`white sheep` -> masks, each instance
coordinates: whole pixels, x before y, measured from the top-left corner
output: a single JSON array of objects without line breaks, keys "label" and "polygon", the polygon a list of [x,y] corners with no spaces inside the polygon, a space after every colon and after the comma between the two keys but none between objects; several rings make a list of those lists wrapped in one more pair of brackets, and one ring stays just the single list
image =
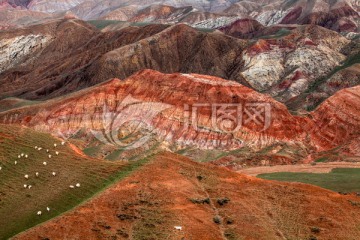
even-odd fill
[{"label": "white sheep", "polygon": [[36,149],[38,149],[38,146],[33,147]]},{"label": "white sheep", "polygon": [[16,161],[14,163],[16,166],[18,162]]},{"label": "white sheep", "polygon": [[77,187],[79,188],[81,186],[80,183],[77,183],[76,186]]},{"label": "white sheep", "polygon": [[43,212],[39,211],[37,213],[38,216],[42,215],[42,213]]},{"label": "white sheep", "polygon": [[74,188],[76,188],[72,185],[68,186],[73,189]]},{"label": "white sheep", "polygon": [[29,177],[29,175],[27,174],[24,176],[27,180]]},{"label": "white sheep", "polygon": [[54,147],[57,147],[57,144],[55,142]]},{"label": "white sheep", "polygon": [[2,167],[0,165],[0,170],[2,170]]},{"label": "white sheep", "polygon": [[37,172],[35,174],[37,178],[39,175],[39,173]]},{"label": "white sheep", "polygon": [[24,155],[24,153],[21,153],[21,157],[25,156]]},{"label": "white sheep", "polygon": [[180,226],[174,226],[175,229],[181,231],[182,229],[182,227]]},{"label": "white sheep", "polygon": [[46,152],[48,153],[49,151],[47,148]]},{"label": "white sheep", "polygon": [[61,145],[65,145],[65,142],[63,141],[62,140]]},{"label": "white sheep", "polygon": [[25,187],[23,188],[27,188],[27,184],[22,185]]},{"label": "white sheep", "polygon": [[28,158],[28,155],[26,153],[25,158]]},{"label": "white sheep", "polygon": [[57,151],[54,153],[57,155],[59,155],[59,152]]},{"label": "white sheep", "polygon": [[56,172],[52,172],[52,175],[55,176],[56,176]]},{"label": "white sheep", "polygon": [[38,151],[41,151],[43,149],[40,147],[39,146]]},{"label": "white sheep", "polygon": [[19,160],[21,157],[21,155],[18,155]]},{"label": "white sheep", "polygon": [[32,185],[30,185],[29,184],[28,189],[31,189],[32,187]]},{"label": "white sheep", "polygon": [[52,155],[51,156],[49,153],[48,158],[51,159]]},{"label": "white sheep", "polygon": [[49,213],[50,209],[50,208],[48,207],[46,208]]},{"label": "white sheep", "polygon": [[47,164],[47,162],[43,162],[43,165],[46,166]]}]

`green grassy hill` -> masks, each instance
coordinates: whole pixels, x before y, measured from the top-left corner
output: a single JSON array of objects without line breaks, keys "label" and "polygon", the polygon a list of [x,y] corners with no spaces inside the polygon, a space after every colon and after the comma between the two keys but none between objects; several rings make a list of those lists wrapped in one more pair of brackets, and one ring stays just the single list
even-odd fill
[{"label": "green grassy hill", "polygon": [[[18,126],[0,125],[0,227],[0,239],[5,239],[65,212],[73,208],[103,190],[113,182],[126,176],[147,160],[130,163],[122,162],[115,162],[90,158],[75,152],[69,143],[62,145],[60,140],[51,136]],[[28,154],[28,158],[17,158],[20,153]],[[81,183],[81,187],[70,188],[69,186]],[[32,185],[32,189],[24,188],[24,184]],[[35,146],[43,147],[41,151],[36,150]],[[38,216],[37,211],[42,211],[42,215]],[[52,172],[56,172],[56,176],[52,176]],[[24,175],[30,175],[27,180]],[[45,150],[49,148],[49,154]],[[56,156],[55,151],[60,153]],[[48,213],[47,207],[51,208]],[[54,143],[58,144],[56,149]],[[38,171],[39,176],[35,177]],[[51,154],[52,158],[47,157]],[[42,164],[46,161],[47,165]]]}]

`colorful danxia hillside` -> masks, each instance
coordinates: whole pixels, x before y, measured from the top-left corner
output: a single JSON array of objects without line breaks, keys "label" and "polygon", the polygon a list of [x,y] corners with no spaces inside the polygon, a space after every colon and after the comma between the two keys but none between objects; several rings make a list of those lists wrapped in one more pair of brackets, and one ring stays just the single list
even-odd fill
[{"label": "colorful danxia hillside", "polygon": [[47,0],[0,0],[0,240],[170,240],[360,240],[360,0]]}]

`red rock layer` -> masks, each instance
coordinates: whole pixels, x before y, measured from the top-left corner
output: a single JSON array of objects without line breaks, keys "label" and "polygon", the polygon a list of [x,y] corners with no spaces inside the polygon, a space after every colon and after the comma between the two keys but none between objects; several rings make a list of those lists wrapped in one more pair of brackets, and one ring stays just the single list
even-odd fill
[{"label": "red rock layer", "polygon": [[[164,74],[151,70],[144,70],[132,76],[125,81],[113,80],[68,96],[64,98],[52,100],[46,103],[17,109],[0,114],[0,121],[4,123],[18,123],[55,133],[59,131],[73,133],[83,128],[100,130],[102,126],[102,115],[104,111],[104,104],[108,105],[110,111],[115,111],[128,95],[143,103],[158,103],[170,106],[157,115],[150,122],[163,141],[180,146],[193,145],[202,148],[221,148],[213,142],[222,141],[228,143],[222,149],[234,149],[246,146],[257,149],[280,142],[309,147],[316,147],[318,151],[331,149],[347,143],[360,136],[360,87],[351,88],[339,92],[325,102],[308,117],[297,117],[290,114],[285,106],[268,96],[256,92],[237,83],[214,77],[194,74],[189,75],[181,74]],[[271,108],[271,121],[269,127],[262,132],[264,126],[252,120],[246,113],[242,112],[244,122],[241,128],[230,134],[214,125],[211,121],[212,112],[210,104],[240,104],[245,109],[246,104],[254,104],[268,104]],[[208,107],[199,107],[197,119],[200,129],[196,129],[192,127],[184,128],[186,111],[183,105],[189,105],[190,114],[194,104],[208,104]],[[70,116],[69,120],[59,123],[59,119]],[[294,81],[301,76],[300,72],[294,76]],[[266,113],[259,114],[264,117]],[[254,109],[249,110],[254,114]],[[155,105],[153,110],[158,109]]]},{"label": "red rock layer", "polygon": [[218,29],[228,35],[240,38],[252,38],[261,35],[263,30],[265,29],[265,27],[257,21],[252,19],[239,19],[228,26],[222,27]]},{"label": "red rock layer", "polygon": [[310,114],[315,124],[312,133],[312,137],[320,149],[330,149],[350,142],[360,136],[360,86],[351,88],[340,91],[320,105],[315,111]]},{"label": "red rock layer", "polygon": [[[278,142],[297,143],[303,144],[306,133],[302,127],[308,120],[290,115],[285,106],[269,97],[234,82],[214,77],[194,74],[189,75],[179,74],[164,74],[151,70],[144,70],[132,76],[123,82],[116,79],[69,96],[63,99],[56,99],[40,105],[27,107],[3,113],[0,118],[2,122],[9,123],[10,119],[18,123],[57,133],[57,131],[74,133],[84,127],[90,129],[100,129],[102,125],[102,116],[105,102],[109,107],[109,111],[113,111],[129,96],[144,103],[158,103],[165,104],[170,107],[159,114],[153,119],[151,124],[156,128],[156,132],[168,143],[180,145],[193,145],[202,148],[235,149],[247,145],[253,148],[260,148]],[[237,113],[241,114],[242,120],[235,123],[243,126],[234,132],[229,133],[223,128],[212,123],[212,104],[236,104],[235,113],[231,115],[237,117]],[[199,129],[191,127],[184,128],[185,124],[186,105],[190,106],[189,111],[193,110],[194,104],[209,104],[204,107],[198,107],[198,114],[197,118]],[[226,142],[225,146],[214,145],[214,141]],[[65,118],[71,116],[69,120],[59,123],[59,119]],[[266,125],[265,119],[269,119],[269,125]],[[242,106],[241,110],[237,110],[237,106]],[[152,110],[156,110],[157,106],[153,106]],[[267,106],[270,111],[266,113]],[[11,117],[17,114],[17,118]],[[259,115],[255,116],[258,110]],[[229,109],[234,110],[233,106]]]}]

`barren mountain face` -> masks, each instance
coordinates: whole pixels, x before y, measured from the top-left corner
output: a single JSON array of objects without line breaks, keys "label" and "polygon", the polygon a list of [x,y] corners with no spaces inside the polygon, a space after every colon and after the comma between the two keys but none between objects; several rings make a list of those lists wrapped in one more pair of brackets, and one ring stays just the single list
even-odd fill
[{"label": "barren mountain face", "polygon": [[210,1],[206,0],[196,1],[192,0],[186,1],[167,0],[159,1],[138,0],[134,1],[120,0],[113,1],[108,0],[104,1],[93,0],[89,1],[77,0],[65,0],[61,1],[45,0],[19,1],[3,1],[1,8],[6,9],[10,8],[23,9],[50,14],[59,14],[69,11],[84,20],[97,19],[138,22],[152,22],[173,24],[176,23],[185,23],[195,27],[207,28],[214,29],[230,25],[237,20],[250,18],[257,21],[264,26],[270,26],[280,24],[316,24],[335,31],[349,33],[358,31],[359,23],[359,11],[360,7],[358,1],[354,0],[343,0],[327,1],[323,0],[305,1],[300,0],[294,1],[281,0],[273,1],[253,1],[220,0]]},{"label": "barren mountain face", "polygon": [[[226,34],[233,36],[246,36],[246,40],[237,39],[217,32],[204,32],[185,25],[151,25],[140,27],[133,26],[123,27],[119,30],[101,31],[79,20],[69,19],[3,33],[0,42],[2,46],[0,69],[1,97],[14,96],[34,100],[45,99],[72,92],[107,80],[114,77],[124,79],[143,69],[152,69],[167,73],[177,72],[206,74],[236,81],[257,91],[269,94],[277,100],[286,104],[293,110],[312,109],[324,100],[340,89],[357,85],[358,79],[356,68],[358,60],[358,39],[350,40],[333,31],[314,25],[294,26],[290,28],[268,28],[256,25],[248,21],[238,21],[232,27],[220,29]],[[336,86],[332,82],[339,81],[345,74],[347,83]],[[64,43],[64,38],[70,40]],[[307,102],[301,102],[305,97]]]}]

